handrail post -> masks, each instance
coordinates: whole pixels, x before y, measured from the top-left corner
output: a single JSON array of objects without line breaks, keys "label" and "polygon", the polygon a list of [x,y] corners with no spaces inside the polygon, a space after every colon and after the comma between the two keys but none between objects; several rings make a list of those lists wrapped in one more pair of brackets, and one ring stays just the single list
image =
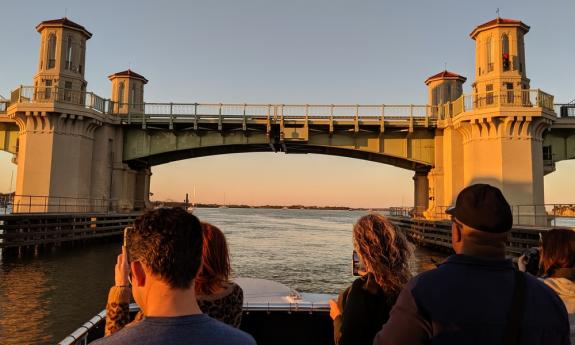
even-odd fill
[{"label": "handrail post", "polygon": [[170,102],[169,119],[169,129],[172,130],[173,128],[173,104],[174,103]]},{"label": "handrail post", "polygon": [[266,125],[266,135],[269,137],[271,133],[271,104],[268,104],[267,116]]},{"label": "handrail post", "polygon": [[194,103],[194,130],[198,131],[198,116],[197,112],[198,102]]},{"label": "handrail post", "polygon": [[332,103],[331,105],[330,111],[329,126],[329,132],[330,136],[332,135],[334,131],[333,118],[334,105]]},{"label": "handrail post", "polygon": [[413,132],[413,104],[410,104],[410,114],[409,118],[410,116],[409,127],[409,133]]},{"label": "handrail post", "polygon": [[243,105],[243,118],[242,127],[243,131],[246,131],[247,129],[247,123],[246,112],[246,108],[247,104],[245,102]]},{"label": "handrail post", "polygon": [[308,128],[309,109],[309,104],[306,104],[305,107],[305,114],[304,127],[307,128]]},{"label": "handrail post", "polygon": [[146,127],[146,115],[144,114],[142,114],[142,129],[146,129],[147,125]]},{"label": "handrail post", "polygon": [[218,126],[218,130],[221,131],[222,131],[223,127],[222,116],[222,103],[219,103],[219,113]]},{"label": "handrail post", "polygon": [[21,102],[22,95],[23,85],[20,85],[19,87],[18,102],[18,103],[22,103]]},{"label": "handrail post", "polygon": [[354,122],[354,132],[357,133],[359,132],[359,104],[356,104],[356,108]]},{"label": "handrail post", "polygon": [[383,103],[381,106],[381,111],[380,128],[380,133],[384,133],[385,129],[385,118],[384,120],[385,112],[385,106]]}]

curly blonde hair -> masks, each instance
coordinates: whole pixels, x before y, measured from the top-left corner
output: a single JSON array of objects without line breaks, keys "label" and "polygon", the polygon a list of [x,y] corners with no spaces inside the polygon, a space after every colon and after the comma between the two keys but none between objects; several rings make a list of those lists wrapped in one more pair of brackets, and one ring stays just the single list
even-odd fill
[{"label": "curly blonde hair", "polygon": [[382,215],[377,213],[371,213],[360,218],[354,226],[353,231],[354,245],[368,273],[372,274],[376,282],[386,294],[391,301],[395,300],[402,288],[408,281],[411,277],[411,273],[409,269],[409,260],[413,251],[412,246],[407,240],[404,234],[396,229],[395,225]]}]

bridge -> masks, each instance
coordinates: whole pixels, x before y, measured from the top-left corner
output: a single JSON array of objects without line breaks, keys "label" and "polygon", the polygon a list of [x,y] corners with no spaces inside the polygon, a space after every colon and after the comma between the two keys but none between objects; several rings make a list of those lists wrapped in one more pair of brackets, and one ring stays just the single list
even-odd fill
[{"label": "bridge", "polygon": [[[543,195],[543,176],[554,171],[556,162],[575,158],[575,103],[555,104],[552,96],[538,89],[530,89],[524,68],[523,37],[530,28],[520,21],[496,19],[477,27],[470,36],[477,42],[477,56],[490,55],[491,62],[478,59],[473,94],[463,94],[462,86],[466,78],[445,70],[426,79],[430,99],[426,105],[373,105],[148,103],[144,101],[144,87],[148,80],[130,69],[110,75],[112,93],[110,98],[104,98],[86,90],[82,64],[85,59],[85,43],[92,35],[82,26],[64,18],[40,23],[36,28],[43,38],[39,67],[33,86],[19,86],[11,92],[10,99],[0,99],[0,149],[13,153],[18,169],[14,212],[60,212],[64,199],[66,211],[98,212],[102,211],[131,212],[148,206],[150,171],[152,166],[188,158],[242,152],[282,152],[290,154],[318,153],[375,161],[414,171],[414,208],[417,215],[431,219],[441,218],[447,205],[451,205],[459,191],[469,183],[486,182],[501,188],[512,205],[526,207],[523,217],[533,224],[544,224],[547,220]],[[512,37],[511,44],[496,42],[488,48],[482,43],[490,34],[501,31]],[[68,49],[70,61],[61,61],[50,48],[51,44],[64,51]],[[504,54],[487,53],[484,49],[507,50]],[[63,36],[80,44],[65,46]]]}]

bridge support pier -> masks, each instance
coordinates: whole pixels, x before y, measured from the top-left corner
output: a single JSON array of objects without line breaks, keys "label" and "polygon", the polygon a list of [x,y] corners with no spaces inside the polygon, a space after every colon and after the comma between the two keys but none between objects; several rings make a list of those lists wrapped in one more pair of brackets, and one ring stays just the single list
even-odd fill
[{"label": "bridge support pier", "polygon": [[429,201],[429,191],[428,170],[420,170],[416,171],[413,177],[414,183],[414,216],[419,217],[423,216],[425,211],[428,209]]},{"label": "bridge support pier", "polygon": [[101,124],[98,120],[91,118],[72,114],[24,111],[15,113],[11,116],[17,123],[20,131],[19,136],[18,165],[16,188],[16,196],[14,202],[14,212],[78,212],[91,211],[92,203],[90,185],[92,170],[92,157],[94,142],[94,132]]},{"label": "bridge support pier", "polygon": [[542,139],[543,133],[551,124],[551,117],[536,110],[531,114],[520,114],[485,111],[480,109],[457,116],[444,127],[443,132],[436,136],[436,165],[430,174],[431,186],[431,204],[425,215],[429,218],[443,218],[446,207],[454,204],[458,194],[463,188],[471,184],[486,183],[500,188],[512,208],[515,224],[536,225],[547,225],[547,219],[544,202]]}]

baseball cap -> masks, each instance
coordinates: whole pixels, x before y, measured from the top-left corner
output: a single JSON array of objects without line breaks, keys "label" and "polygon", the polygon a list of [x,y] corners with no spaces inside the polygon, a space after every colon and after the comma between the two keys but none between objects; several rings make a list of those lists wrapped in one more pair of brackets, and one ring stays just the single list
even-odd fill
[{"label": "baseball cap", "polygon": [[453,216],[460,222],[474,229],[486,232],[495,233],[500,233],[509,231],[513,223],[513,219],[510,206],[505,199],[501,191],[497,188],[487,184],[475,184],[467,187],[462,190],[457,197],[455,206],[448,208],[445,213]]}]

